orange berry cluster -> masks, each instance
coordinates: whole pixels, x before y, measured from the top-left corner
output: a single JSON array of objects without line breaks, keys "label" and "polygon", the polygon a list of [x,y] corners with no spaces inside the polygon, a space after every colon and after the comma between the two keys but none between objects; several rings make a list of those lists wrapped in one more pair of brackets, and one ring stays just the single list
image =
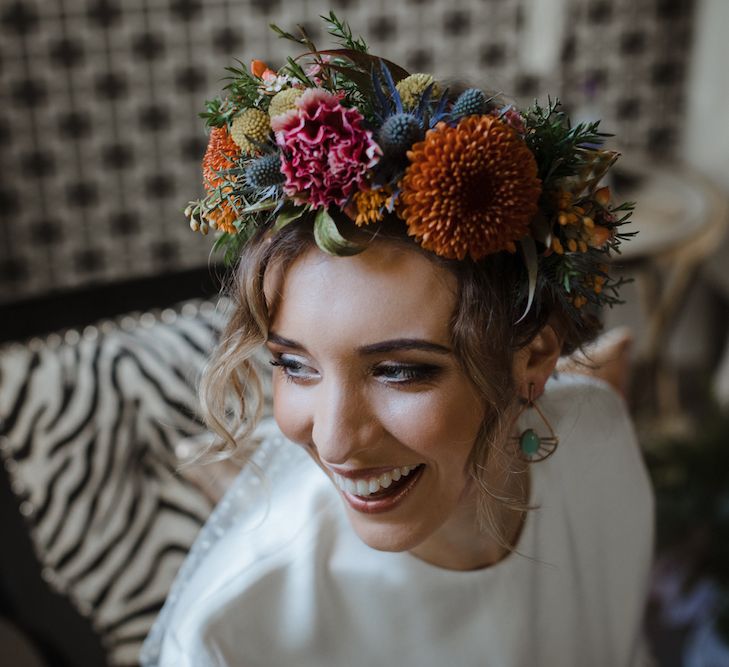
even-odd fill
[{"label": "orange berry cluster", "polygon": [[563,254],[567,251],[572,252],[587,252],[589,248],[601,248],[612,236],[611,230],[595,222],[595,218],[603,214],[610,200],[609,187],[603,187],[596,191],[592,199],[575,203],[573,194],[565,190],[560,191],[555,195],[557,212],[557,221],[562,231],[563,239],[556,235],[552,238],[551,249],[558,254]]}]

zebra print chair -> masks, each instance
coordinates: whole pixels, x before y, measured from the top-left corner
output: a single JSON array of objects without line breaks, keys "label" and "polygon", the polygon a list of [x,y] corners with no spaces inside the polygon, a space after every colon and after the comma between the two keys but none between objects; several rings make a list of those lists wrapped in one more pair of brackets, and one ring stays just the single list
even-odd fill
[{"label": "zebra print chair", "polygon": [[44,576],[53,589],[63,593],[91,623],[103,646],[110,665],[136,665],[139,648],[166,596],[176,572],[221,489],[203,485],[206,476],[186,477],[177,473],[179,447],[187,447],[206,432],[196,413],[196,380],[225,320],[224,305],[193,301],[172,309],[126,317],[85,328],[0,347],[0,452]]}]

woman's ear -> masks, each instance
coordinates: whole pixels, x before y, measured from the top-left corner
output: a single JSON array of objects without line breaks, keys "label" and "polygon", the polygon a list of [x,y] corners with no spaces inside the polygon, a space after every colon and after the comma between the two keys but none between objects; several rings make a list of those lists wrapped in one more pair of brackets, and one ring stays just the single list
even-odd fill
[{"label": "woman's ear", "polygon": [[532,397],[536,400],[544,391],[544,386],[552,373],[560,356],[562,348],[562,338],[551,324],[546,324],[529,344],[519,350],[514,356],[513,375],[518,395],[525,399],[529,396],[529,385],[534,384]]}]

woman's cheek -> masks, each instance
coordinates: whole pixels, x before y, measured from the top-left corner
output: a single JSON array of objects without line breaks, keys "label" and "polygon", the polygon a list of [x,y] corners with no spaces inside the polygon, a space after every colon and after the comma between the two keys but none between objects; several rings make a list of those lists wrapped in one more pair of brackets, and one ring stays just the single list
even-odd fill
[{"label": "woman's cheek", "polygon": [[282,432],[290,441],[306,445],[310,440],[311,426],[310,412],[311,408],[311,399],[307,398],[302,388],[281,378],[274,378],[273,385],[273,417]]},{"label": "woman's cheek", "polygon": [[437,447],[437,443],[443,441],[445,426],[450,420],[448,414],[450,407],[444,395],[435,391],[427,391],[418,393],[402,392],[390,392],[386,404],[381,405],[379,412],[383,426],[393,436],[408,446],[422,450],[432,447]]}]

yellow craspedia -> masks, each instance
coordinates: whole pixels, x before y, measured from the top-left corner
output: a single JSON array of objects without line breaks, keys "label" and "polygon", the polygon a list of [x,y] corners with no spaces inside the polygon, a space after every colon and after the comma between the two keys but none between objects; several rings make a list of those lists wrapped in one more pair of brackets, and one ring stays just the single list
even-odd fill
[{"label": "yellow craspedia", "polygon": [[296,108],[296,100],[305,92],[301,89],[295,88],[289,88],[279,92],[271,99],[268,113],[271,118]]},{"label": "yellow craspedia", "polygon": [[249,108],[233,120],[230,130],[230,134],[236,145],[240,147],[242,152],[249,154],[253,154],[259,152],[259,148],[250,140],[261,143],[265,143],[271,130],[270,121],[268,115],[262,111],[254,108]]},{"label": "yellow craspedia", "polygon": [[440,96],[441,93],[439,84],[435,80],[432,75],[425,73],[416,73],[408,76],[396,84],[396,88],[401,98],[404,107],[409,108],[416,108],[426,88],[432,84],[434,84],[431,94],[431,99]]}]

